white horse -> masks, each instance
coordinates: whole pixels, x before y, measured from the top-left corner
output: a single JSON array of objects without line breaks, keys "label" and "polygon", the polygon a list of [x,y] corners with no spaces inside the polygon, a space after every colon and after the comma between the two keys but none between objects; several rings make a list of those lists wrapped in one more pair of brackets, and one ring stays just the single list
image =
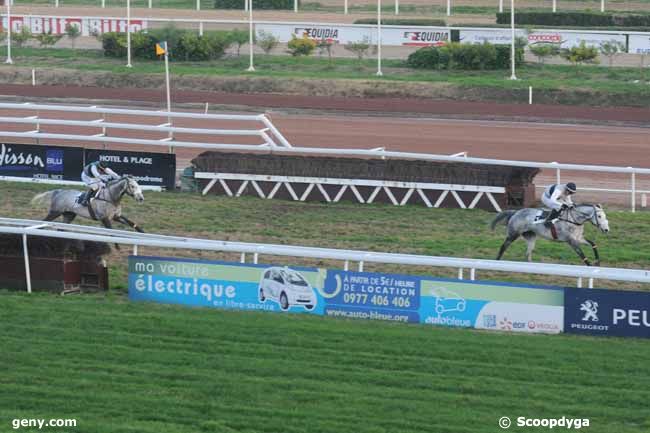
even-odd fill
[{"label": "white horse", "polygon": [[586,265],[590,266],[591,264],[582,251],[580,245],[587,244],[591,246],[594,253],[596,267],[600,265],[600,259],[596,243],[584,237],[584,223],[590,222],[604,233],[609,233],[609,223],[606,215],[601,205],[597,204],[580,204],[565,210],[552,225],[547,226],[544,222],[545,215],[543,209],[528,208],[505,211],[498,214],[491,224],[492,231],[502,220],[507,226],[506,232],[507,236],[500,249],[496,259],[500,260],[506,250],[519,236],[523,236],[528,245],[526,255],[528,261],[532,261],[532,253],[538,236],[548,240],[564,242],[569,244]]},{"label": "white horse", "polygon": [[44,220],[51,221],[62,215],[64,223],[71,223],[77,216],[100,221],[107,228],[112,228],[111,220],[128,225],[140,232],[144,232],[138,225],[122,215],[121,200],[125,194],[130,196],[140,203],[145,200],[142,191],[136,180],[130,176],[124,176],[118,179],[107,182],[97,193],[86,207],[79,203],[83,191],[58,189],[38,194],[31,200],[32,204],[48,204],[49,211]]}]

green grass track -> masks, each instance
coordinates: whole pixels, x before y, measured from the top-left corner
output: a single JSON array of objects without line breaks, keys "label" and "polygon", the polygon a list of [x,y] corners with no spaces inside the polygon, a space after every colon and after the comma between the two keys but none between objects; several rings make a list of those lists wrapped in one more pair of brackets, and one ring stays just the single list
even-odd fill
[{"label": "green grass track", "polygon": [[[0,297],[0,432],[10,432],[12,418],[76,418],[77,427],[69,431],[89,433],[316,432],[437,432],[495,433],[500,416],[589,418],[591,433],[633,433],[650,431],[650,415],[647,404],[650,397],[650,347],[645,340],[559,336],[514,335],[423,326],[329,319],[303,316],[187,308],[124,302],[121,297],[29,295],[1,292]],[[539,431],[547,429],[512,429],[508,431]]]}]

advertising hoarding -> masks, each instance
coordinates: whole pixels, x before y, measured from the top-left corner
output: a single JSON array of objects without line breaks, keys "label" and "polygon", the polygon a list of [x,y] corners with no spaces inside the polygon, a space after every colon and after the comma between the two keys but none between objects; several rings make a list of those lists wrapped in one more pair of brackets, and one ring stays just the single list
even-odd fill
[{"label": "advertising hoarding", "polygon": [[97,161],[101,161],[105,163],[112,169],[120,175],[132,175],[140,185],[148,185],[159,186],[168,189],[172,189],[175,187],[176,165],[176,159],[175,154],[142,152],[90,149],[85,150],[85,157],[87,162]]},{"label": "advertising hoarding", "polygon": [[563,289],[531,287],[527,286],[437,279],[417,276],[293,267],[137,256],[130,256],[129,261],[129,296],[132,300],[212,307],[314,314],[324,316],[405,322],[519,332],[544,333],[560,333],[563,328]]},{"label": "advertising hoarding", "polygon": [[565,292],[565,329],[567,333],[613,336],[636,337],[650,338],[650,294],[647,292],[617,291],[597,289],[587,289],[567,288]]},{"label": "advertising hoarding", "polygon": [[0,175],[5,176],[60,180],[79,180],[81,171],[83,167],[83,149],[74,147],[63,147],[21,144],[5,143],[0,143]]}]

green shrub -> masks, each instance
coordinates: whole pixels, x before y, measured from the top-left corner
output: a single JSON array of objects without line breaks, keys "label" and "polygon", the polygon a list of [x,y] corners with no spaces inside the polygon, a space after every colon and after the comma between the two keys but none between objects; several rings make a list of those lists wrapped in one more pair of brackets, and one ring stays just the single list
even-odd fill
[{"label": "green shrub", "polygon": [[104,56],[109,57],[121,58],[127,56],[126,43],[126,33],[109,32],[101,34],[101,39]]},{"label": "green shrub", "polygon": [[[398,18],[389,18],[385,19],[382,19],[382,25],[397,25],[420,26],[446,27],[446,21],[439,19],[420,19]],[[373,25],[377,24],[377,18],[364,18],[362,19],[358,19],[354,21],[354,24],[368,24]]]},{"label": "green shrub", "polygon": [[[428,69],[473,70],[506,69],[510,67],[510,46],[506,45],[493,45],[488,43],[480,44],[465,44],[453,42],[439,47],[424,47],[411,54],[408,58],[407,65],[413,68]],[[515,60],[517,64],[523,63],[523,49],[517,47]]]},{"label": "green shrub", "polygon": [[[227,32],[207,32],[201,37],[195,32],[186,30],[170,32],[168,30],[161,32],[165,36],[169,36],[173,40],[177,41],[173,44],[168,41],[170,61],[198,61],[218,59],[223,56],[230,43],[227,36]],[[156,43],[165,39],[158,37],[151,33],[135,32],[131,34],[132,54],[133,58],[149,60],[156,59],[155,48]],[[101,38],[104,55],[110,57],[125,58],[127,54],[127,48],[126,33],[103,33]]]},{"label": "green shrub", "polygon": [[561,57],[577,66],[578,64],[587,63],[598,63],[598,49],[595,47],[587,47],[585,41],[582,41],[578,47],[573,47],[569,49],[565,49],[561,50],[560,55]]},{"label": "green shrub", "polygon": [[289,41],[287,45],[289,53],[293,56],[309,56],[315,49],[317,44],[313,40],[306,37],[297,38],[293,35],[291,41]]},{"label": "green shrub", "polygon": [[[253,0],[253,10],[293,10],[294,6],[294,0]],[[215,0],[214,5],[214,9],[237,9],[244,10],[244,4],[245,0]]]},{"label": "green shrub", "polygon": [[[155,45],[157,41],[151,34],[146,33],[139,31],[131,34],[132,56],[137,59],[156,59],[155,49]],[[124,40],[126,39],[124,35]]]},{"label": "green shrub", "polygon": [[[559,26],[586,27],[650,27],[650,14],[646,15],[618,15],[610,13],[580,12],[527,12],[523,11],[515,13],[515,23],[522,25]],[[497,13],[497,24],[510,24],[510,12]]]},{"label": "green shrub", "polygon": [[424,47],[412,53],[408,57],[407,61],[407,65],[412,68],[421,69],[436,69],[439,67],[440,57],[440,50],[435,47]]}]

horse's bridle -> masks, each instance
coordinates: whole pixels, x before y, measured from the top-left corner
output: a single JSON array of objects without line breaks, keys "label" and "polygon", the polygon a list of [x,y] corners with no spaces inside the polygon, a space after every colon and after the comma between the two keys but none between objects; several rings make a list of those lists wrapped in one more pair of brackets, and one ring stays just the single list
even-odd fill
[{"label": "horse's bridle", "polygon": [[572,213],[575,212],[581,215],[587,219],[581,223],[576,222],[574,217],[574,221],[567,219],[559,219],[561,220],[577,226],[583,226],[587,221],[595,219],[595,226],[600,229],[600,223],[596,206],[592,204],[591,206],[593,210],[593,214],[591,216],[576,209],[575,207],[567,209],[567,215],[572,216]]},{"label": "horse's bridle", "polygon": [[130,185],[128,177],[122,177],[122,178],[107,182],[105,189],[109,195],[109,201],[103,198],[95,197],[95,200],[104,201],[112,204],[114,199],[113,195],[108,187],[111,182],[116,182],[120,181],[125,180],[126,182],[120,193],[120,198],[126,193],[133,197],[133,193],[129,191]]}]

